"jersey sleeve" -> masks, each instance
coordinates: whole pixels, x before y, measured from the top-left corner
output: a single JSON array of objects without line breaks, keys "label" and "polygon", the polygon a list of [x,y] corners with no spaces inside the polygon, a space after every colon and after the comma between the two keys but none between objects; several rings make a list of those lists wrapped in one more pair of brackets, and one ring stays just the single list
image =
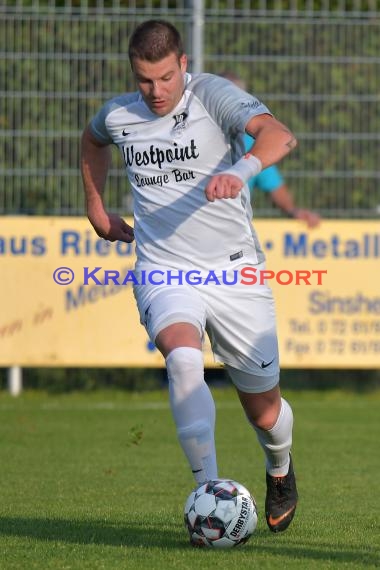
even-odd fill
[{"label": "jersey sleeve", "polygon": [[110,103],[106,103],[98,112],[93,118],[90,123],[90,128],[91,132],[96,139],[101,143],[105,145],[112,144],[113,141],[107,129],[106,123],[106,119],[109,113],[110,109]]},{"label": "jersey sleeve", "polygon": [[201,74],[193,80],[193,93],[200,99],[210,115],[218,125],[220,125],[223,131],[230,134],[243,133],[247,124],[252,117],[263,114],[272,114],[266,106],[258,99],[254,96],[242,90],[230,81],[224,78],[210,74]]},{"label": "jersey sleeve", "polygon": [[93,135],[99,142],[105,145],[114,143],[113,136],[114,131],[113,127],[116,119],[117,122],[117,113],[126,108],[127,105],[134,102],[138,94],[136,93],[125,94],[119,95],[107,101],[101,108],[91,121],[90,124],[90,128]]}]

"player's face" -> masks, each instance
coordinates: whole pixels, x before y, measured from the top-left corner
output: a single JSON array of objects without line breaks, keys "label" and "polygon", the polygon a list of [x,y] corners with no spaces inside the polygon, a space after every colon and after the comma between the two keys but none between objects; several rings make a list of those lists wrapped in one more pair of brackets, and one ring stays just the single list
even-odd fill
[{"label": "player's face", "polygon": [[145,102],[151,111],[160,116],[166,115],[174,109],[182,97],[184,89],[184,75],[187,65],[187,59],[184,54],[178,62],[177,55],[173,53],[157,62],[151,62],[135,58],[133,61],[133,71],[140,91]]}]

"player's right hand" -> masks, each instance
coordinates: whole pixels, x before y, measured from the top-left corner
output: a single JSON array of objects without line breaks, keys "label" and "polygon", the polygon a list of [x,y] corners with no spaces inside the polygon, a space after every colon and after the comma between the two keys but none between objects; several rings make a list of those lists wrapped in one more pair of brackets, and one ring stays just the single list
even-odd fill
[{"label": "player's right hand", "polygon": [[239,193],[243,186],[243,183],[241,179],[234,175],[226,174],[223,173],[213,176],[207,185],[205,191],[206,197],[209,202],[213,202],[217,199],[233,199],[237,197]]},{"label": "player's right hand", "polygon": [[105,212],[101,217],[93,218],[89,215],[89,219],[98,236],[104,239],[112,242],[117,241],[122,241],[130,244],[134,239],[134,229],[129,225],[117,214],[109,214]]}]

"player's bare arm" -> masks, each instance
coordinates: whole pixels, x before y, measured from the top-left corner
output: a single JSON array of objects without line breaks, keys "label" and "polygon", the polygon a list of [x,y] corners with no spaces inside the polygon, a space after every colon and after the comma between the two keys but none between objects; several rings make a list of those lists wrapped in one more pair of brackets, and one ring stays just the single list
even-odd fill
[{"label": "player's bare arm", "polygon": [[248,123],[246,127],[246,132],[255,138],[255,144],[252,153],[260,160],[263,169],[279,162],[297,146],[297,141],[293,133],[282,123],[268,114],[264,114],[253,117]]},{"label": "player's bare arm", "polygon": [[287,127],[268,114],[264,114],[253,117],[247,125],[246,130],[249,134],[255,138],[254,152],[249,153],[228,170],[212,177],[206,188],[206,196],[208,200],[212,202],[216,199],[221,199],[236,198],[244,184],[249,178],[258,174],[262,169],[278,162],[288,154],[292,149],[296,147],[297,142],[294,136]]},{"label": "player's bare arm", "polygon": [[286,184],[282,184],[275,190],[270,193],[270,198],[273,204],[291,218],[301,220],[305,222],[310,229],[318,226],[320,222],[320,216],[315,212],[302,208],[296,207],[293,197]]},{"label": "player's bare arm", "polygon": [[103,145],[96,140],[91,133],[88,126],[83,133],[81,143],[81,169],[85,193],[87,212],[88,217],[98,236],[111,241],[121,240],[129,243],[133,241],[134,237],[133,228],[127,224],[121,217],[116,214],[110,214],[105,210],[103,202],[103,195],[108,172],[111,162],[111,152],[108,145]]}]

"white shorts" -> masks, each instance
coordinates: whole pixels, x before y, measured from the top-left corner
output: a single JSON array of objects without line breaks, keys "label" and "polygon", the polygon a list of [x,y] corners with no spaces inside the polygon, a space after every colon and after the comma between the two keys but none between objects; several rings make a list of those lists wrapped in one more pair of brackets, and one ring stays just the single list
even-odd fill
[{"label": "white shorts", "polygon": [[[141,321],[153,343],[160,331],[172,324],[179,322],[188,322],[197,327],[202,339],[207,331],[216,361],[224,363],[235,385],[244,392],[264,392],[273,388],[279,382],[279,361],[274,300],[271,289],[265,284],[245,285],[238,283],[232,285],[211,283],[207,284],[191,285],[185,282],[178,284],[175,279],[169,285],[166,278],[167,268],[152,266],[143,266],[146,273],[155,269],[158,283],[162,275],[164,283],[160,284],[147,283],[133,286]],[[255,266],[257,270],[265,269],[265,264]],[[246,264],[233,268],[239,271]],[[139,270],[135,270],[141,284]]]}]

